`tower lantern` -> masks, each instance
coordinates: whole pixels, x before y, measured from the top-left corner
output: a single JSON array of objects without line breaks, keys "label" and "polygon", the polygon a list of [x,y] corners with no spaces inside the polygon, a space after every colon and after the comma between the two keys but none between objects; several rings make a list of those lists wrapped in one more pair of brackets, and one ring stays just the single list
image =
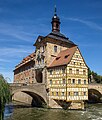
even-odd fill
[{"label": "tower lantern", "polygon": [[52,23],[51,21],[52,25],[52,32],[60,32],[60,18],[58,17],[56,11],[57,13],[56,5],[54,11],[54,16],[52,18]]}]

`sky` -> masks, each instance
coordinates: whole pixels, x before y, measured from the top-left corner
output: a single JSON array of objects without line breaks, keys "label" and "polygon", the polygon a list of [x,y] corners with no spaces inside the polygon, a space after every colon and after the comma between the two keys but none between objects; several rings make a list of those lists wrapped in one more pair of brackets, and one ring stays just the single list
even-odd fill
[{"label": "sky", "polygon": [[65,35],[72,41],[79,46],[79,47],[88,67],[99,74],[102,75],[102,0],[0,0],[0,74],[3,74],[4,78],[9,82],[13,82],[13,69],[14,71],[16,65],[25,57],[35,51],[35,47],[33,45],[39,35],[45,36],[51,32],[51,20],[54,14],[54,7],[56,4],[57,8],[57,14],[60,18],[61,24],[61,32]]}]

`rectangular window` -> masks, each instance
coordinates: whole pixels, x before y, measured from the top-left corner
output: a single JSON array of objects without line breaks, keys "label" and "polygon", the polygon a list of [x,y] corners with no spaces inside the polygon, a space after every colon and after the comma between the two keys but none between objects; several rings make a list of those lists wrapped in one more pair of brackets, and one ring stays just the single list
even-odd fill
[{"label": "rectangular window", "polygon": [[52,85],[52,80],[50,80],[50,84]]},{"label": "rectangular window", "polygon": [[86,80],[84,80],[84,84],[86,84]]},{"label": "rectangular window", "polygon": [[65,79],[63,79],[63,84],[65,84]]},{"label": "rectangular window", "polygon": [[84,69],[83,71],[83,75],[86,75],[86,71]]},{"label": "rectangular window", "polygon": [[69,97],[71,94],[69,91],[68,93]]},{"label": "rectangular window", "polygon": [[84,96],[86,96],[86,92],[84,92]]},{"label": "rectangular window", "polygon": [[64,92],[62,92],[62,96],[64,96]]},{"label": "rectangular window", "polygon": [[81,84],[81,80],[79,78],[78,80],[78,84]]},{"label": "rectangular window", "polygon": [[54,46],[54,52],[57,52],[57,46]]},{"label": "rectangular window", "polygon": [[68,79],[68,84],[71,84],[71,79]]},{"label": "rectangular window", "polygon": [[79,74],[79,69],[76,69],[76,74]]},{"label": "rectangular window", "polygon": [[63,68],[62,71],[63,75],[65,72],[65,68]]},{"label": "rectangular window", "polygon": [[70,67],[69,72],[69,74],[72,74],[72,69]]},{"label": "rectangular window", "polygon": [[74,96],[78,96],[78,92],[74,92]]},{"label": "rectangular window", "polygon": [[56,92],[56,96],[58,96],[58,92]]},{"label": "rectangular window", "polygon": [[72,84],[75,84],[75,79],[72,79]]},{"label": "rectangular window", "polygon": [[80,55],[76,55],[76,58],[80,57],[78,56]]},{"label": "rectangular window", "polygon": [[54,92],[52,92],[52,96],[54,96]]},{"label": "rectangular window", "polygon": [[50,70],[50,75],[52,75],[52,70]]}]

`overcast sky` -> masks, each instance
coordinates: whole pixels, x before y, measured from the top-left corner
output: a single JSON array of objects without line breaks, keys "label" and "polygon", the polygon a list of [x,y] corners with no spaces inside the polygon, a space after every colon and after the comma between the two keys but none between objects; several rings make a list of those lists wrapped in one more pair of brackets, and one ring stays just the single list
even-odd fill
[{"label": "overcast sky", "polygon": [[13,71],[15,67],[23,58],[32,53],[35,49],[33,45],[39,35],[41,35],[45,36],[49,33],[51,32],[51,20],[54,13],[54,6],[56,3],[57,9],[57,13],[60,18],[61,22],[61,32],[71,39],[74,43],[78,45],[85,60],[90,69],[102,75],[102,0],[0,0],[0,73],[4,75],[5,78],[8,77],[12,80],[8,79],[8,83],[9,82],[13,81]]}]

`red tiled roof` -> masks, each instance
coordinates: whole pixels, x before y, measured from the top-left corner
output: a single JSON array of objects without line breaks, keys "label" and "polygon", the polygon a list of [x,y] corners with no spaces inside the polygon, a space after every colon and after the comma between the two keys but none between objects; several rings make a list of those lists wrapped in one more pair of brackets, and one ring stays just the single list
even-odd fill
[{"label": "red tiled roof", "polygon": [[77,48],[77,46],[76,46],[69,48],[60,52],[58,55],[48,67],[48,68],[57,66],[66,65],[70,62],[71,59]]},{"label": "red tiled roof", "polygon": [[31,60],[33,58],[35,58],[35,54],[36,56],[35,52],[31,54],[24,58],[21,62],[22,63],[20,63],[15,67],[20,67],[22,65],[26,63],[26,61]]},{"label": "red tiled roof", "polygon": [[33,53],[29,55],[22,60],[22,64],[23,63],[27,61],[30,60],[30,59],[35,57],[35,53]]}]

